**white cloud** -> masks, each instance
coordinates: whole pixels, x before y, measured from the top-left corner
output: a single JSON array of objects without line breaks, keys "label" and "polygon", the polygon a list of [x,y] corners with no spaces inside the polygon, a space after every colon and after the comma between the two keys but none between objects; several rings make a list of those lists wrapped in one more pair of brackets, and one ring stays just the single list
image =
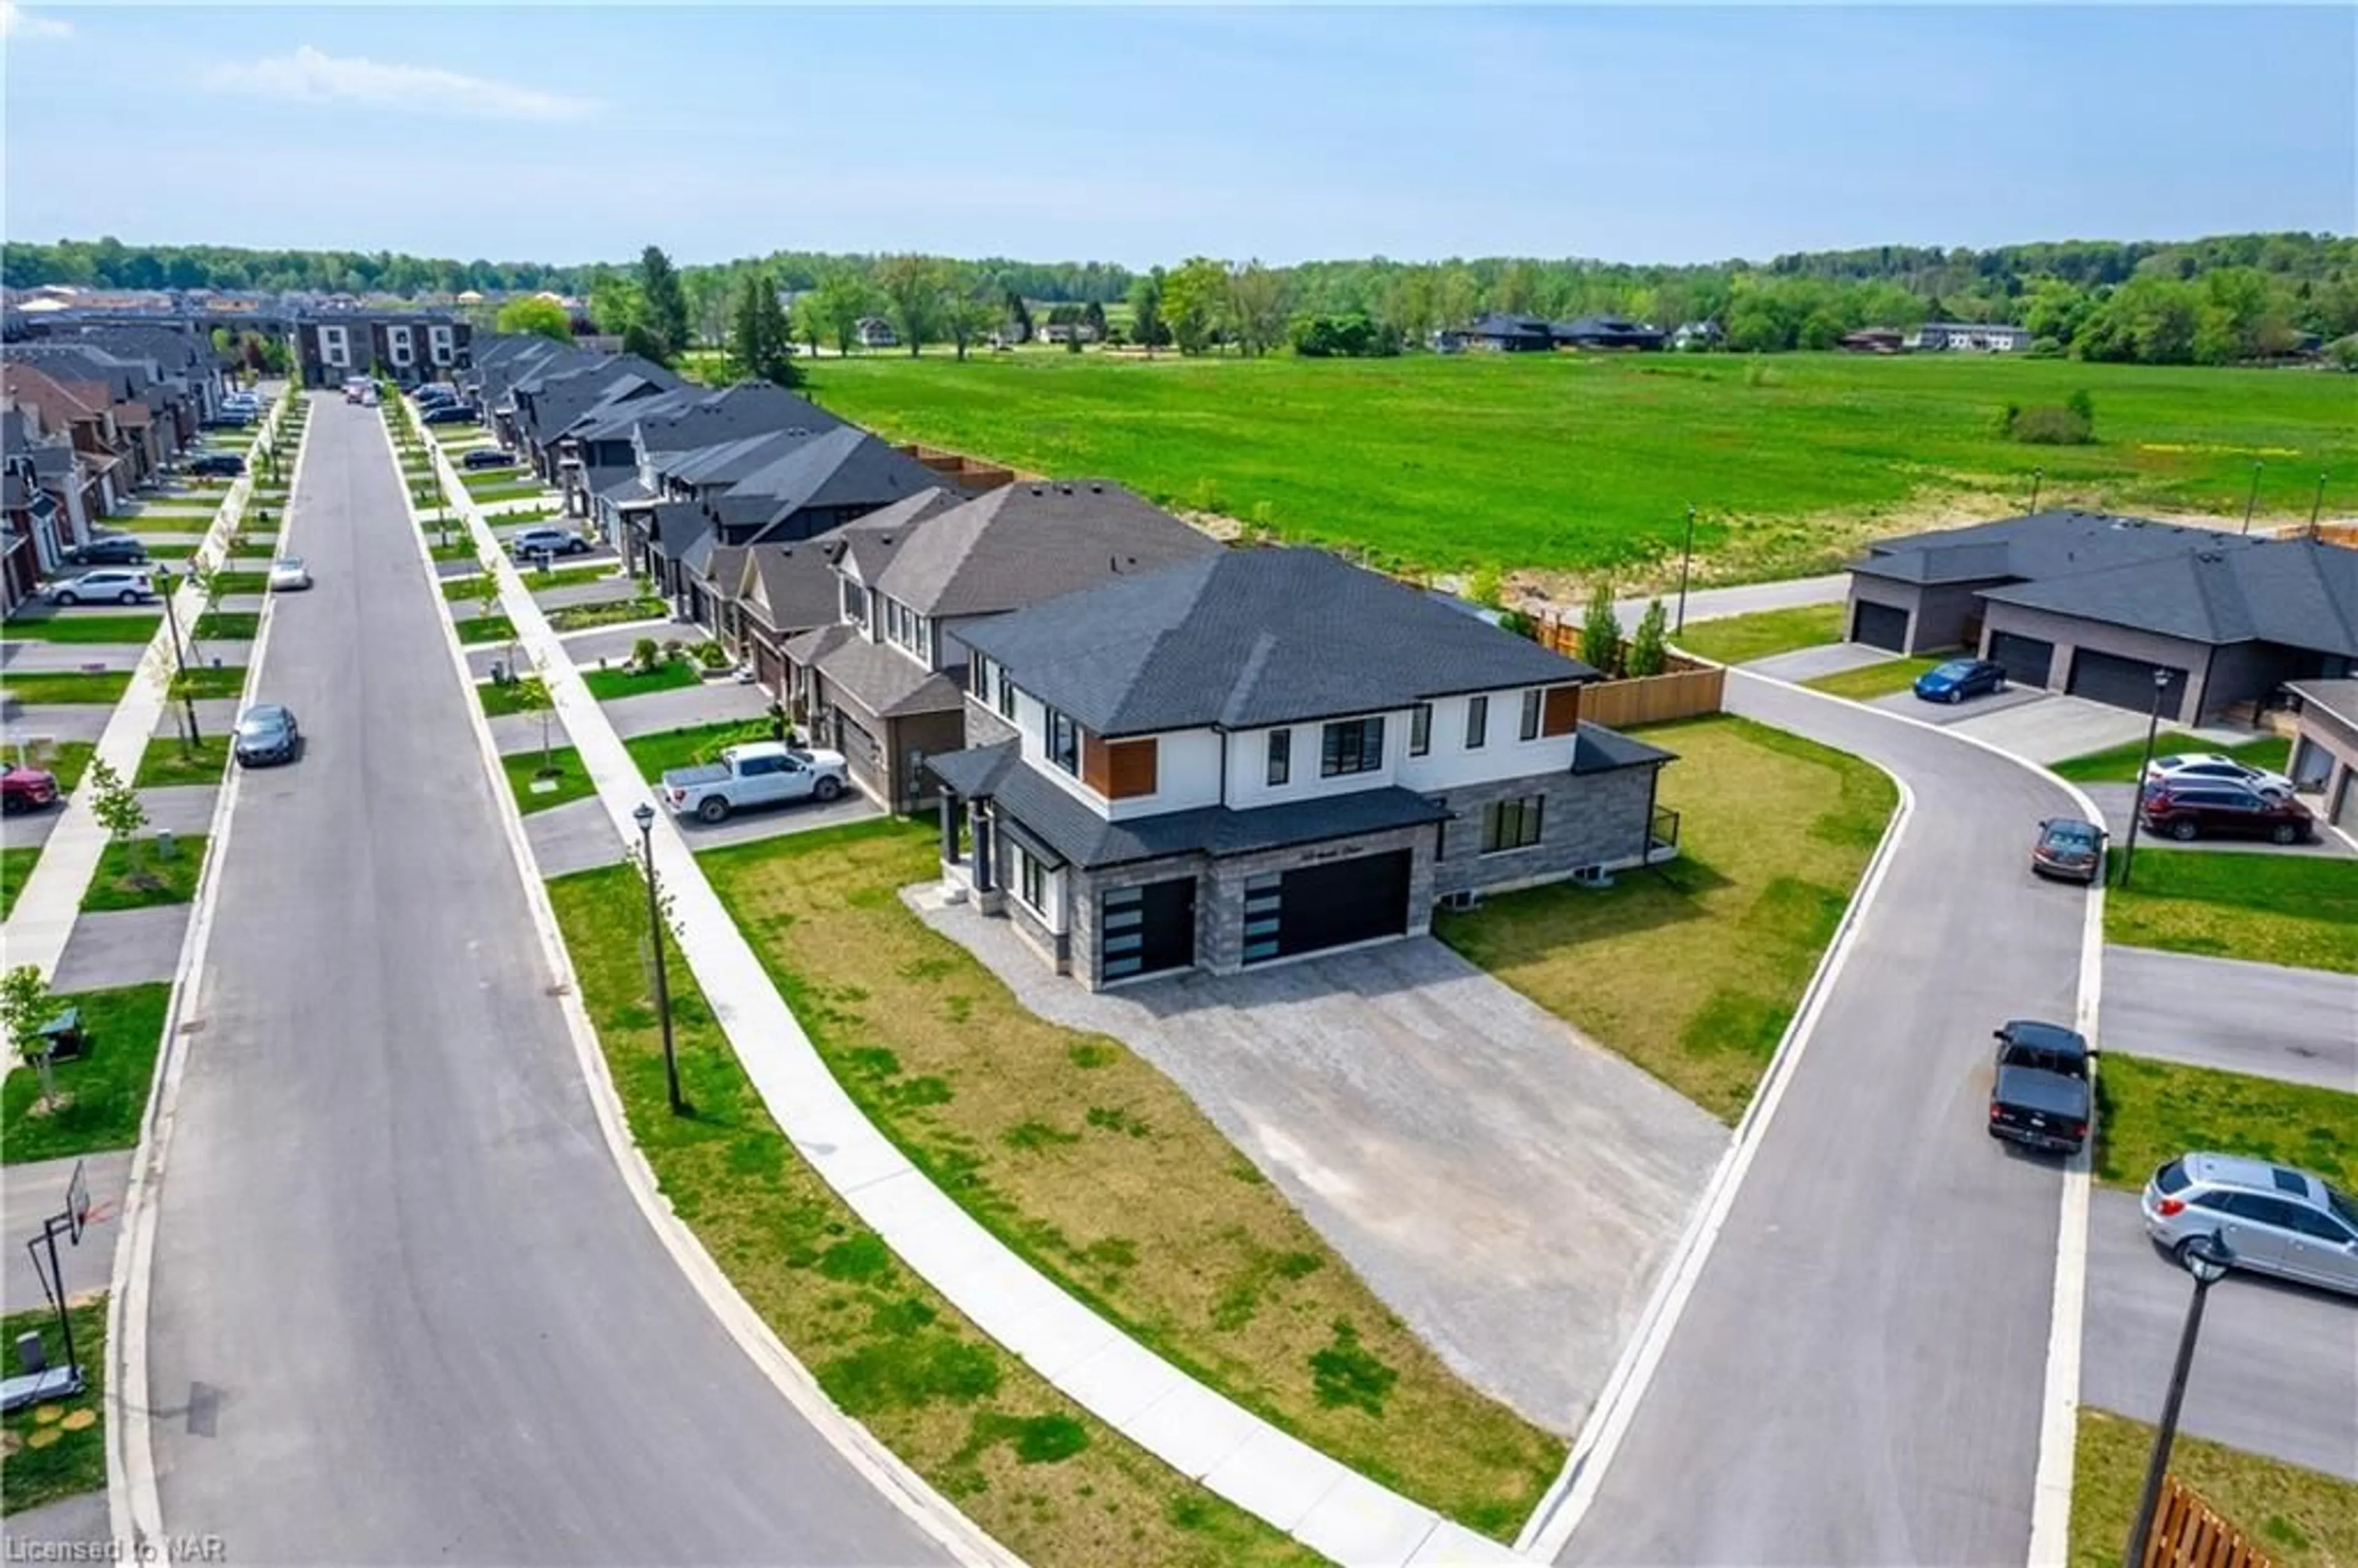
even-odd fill
[{"label": "white cloud", "polygon": [[438,68],[386,63],[359,57],[336,57],[306,44],[288,55],[211,67],[201,80],[212,91],[320,104],[358,104],[492,118],[547,121],[579,119],[598,107],[590,101],[520,84],[473,76]]},{"label": "white cloud", "polygon": [[47,16],[37,16],[26,11],[13,0],[0,0],[0,37],[19,40],[64,38],[72,35],[70,23]]}]

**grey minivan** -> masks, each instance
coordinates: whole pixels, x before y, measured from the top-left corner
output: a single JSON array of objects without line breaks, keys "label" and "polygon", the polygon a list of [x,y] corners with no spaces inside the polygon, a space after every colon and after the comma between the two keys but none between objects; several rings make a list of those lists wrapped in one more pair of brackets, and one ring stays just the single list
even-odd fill
[{"label": "grey minivan", "polygon": [[2230,1251],[2232,1265],[2358,1296],[2358,1203],[2313,1173],[2261,1161],[2212,1152],[2190,1152],[2158,1166],[2145,1189],[2140,1204],[2147,1234],[2184,1261],[2186,1245],[2197,1237],[2219,1237]]}]

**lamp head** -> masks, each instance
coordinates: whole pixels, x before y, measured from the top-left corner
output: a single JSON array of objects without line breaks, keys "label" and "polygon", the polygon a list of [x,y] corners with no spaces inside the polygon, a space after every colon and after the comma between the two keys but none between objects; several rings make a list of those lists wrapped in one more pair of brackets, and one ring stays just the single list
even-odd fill
[{"label": "lamp head", "polygon": [[655,816],[654,810],[651,804],[643,801],[634,809],[633,817],[643,833],[650,831]]},{"label": "lamp head", "polygon": [[2232,1252],[2222,1236],[2214,1234],[2207,1237],[2198,1236],[2189,1240],[2183,1249],[2185,1266],[2200,1283],[2206,1286],[2217,1282],[2228,1271],[2233,1260]]},{"label": "lamp head", "polygon": [[2163,689],[2168,686],[2172,672],[2167,668],[2158,667],[2153,671],[2152,679],[2157,691]]}]

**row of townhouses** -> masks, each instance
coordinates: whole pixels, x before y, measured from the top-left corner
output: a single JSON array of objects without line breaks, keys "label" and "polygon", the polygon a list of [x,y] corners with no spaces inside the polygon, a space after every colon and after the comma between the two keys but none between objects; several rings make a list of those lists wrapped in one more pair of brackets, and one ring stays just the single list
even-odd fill
[{"label": "row of townhouses", "polygon": [[462,315],[420,310],[380,311],[338,310],[305,312],[294,323],[294,360],[302,385],[314,388],[336,386],[351,376],[384,377],[405,385],[452,378],[471,366],[473,327]]},{"label": "row of townhouses", "polygon": [[94,539],[101,520],[124,511],[192,448],[230,387],[229,368],[204,334],[171,325],[56,323],[5,346],[0,360],[0,476],[5,481],[5,524],[0,524],[0,613],[12,610],[62,565],[65,552]]},{"label": "row of townhouses", "polygon": [[894,812],[936,814],[945,879],[987,911],[1006,916],[1049,964],[1094,988],[1190,967],[1222,972],[1427,929],[1435,904],[1539,882],[1606,876],[1674,853],[1675,820],[1656,799],[1666,752],[1582,719],[1582,689],[1598,672],[1498,628],[1455,602],[1310,549],[1231,549],[1120,486],[1100,480],[1031,480],[895,446],[774,385],[694,386],[644,361],[534,339],[484,338],[462,376],[506,443],[565,496],[568,515],[651,576],[678,620],[723,643],[813,741],[842,752],[858,785]]}]

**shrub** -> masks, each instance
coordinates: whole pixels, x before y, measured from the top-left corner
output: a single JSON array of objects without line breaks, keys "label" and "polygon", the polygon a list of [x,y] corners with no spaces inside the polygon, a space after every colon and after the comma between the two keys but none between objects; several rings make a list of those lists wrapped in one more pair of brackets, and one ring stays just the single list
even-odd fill
[{"label": "shrub", "polygon": [[642,672],[651,672],[657,667],[662,656],[661,648],[653,637],[641,637],[634,643],[630,663],[632,666]]},{"label": "shrub", "polygon": [[1611,581],[1600,579],[1593,589],[1587,605],[1579,641],[1579,658],[1607,676],[1619,673],[1622,636],[1615,608]]},{"label": "shrub", "polygon": [[1668,619],[1662,601],[1657,598],[1650,602],[1630,642],[1626,659],[1626,673],[1632,677],[1650,676],[1661,674],[1667,660]]},{"label": "shrub", "polygon": [[2006,433],[2013,440],[2028,444],[2049,445],[2069,445],[2090,444],[2093,439],[2092,423],[2072,408],[2043,406],[2022,409],[2012,416]]},{"label": "shrub", "polygon": [[725,647],[719,642],[709,640],[697,646],[696,656],[706,671],[720,671],[731,667],[731,660]]},{"label": "shrub", "polygon": [[1503,604],[1503,573],[1496,564],[1486,564],[1476,568],[1466,580],[1466,598],[1474,603],[1490,608],[1500,608]]},{"label": "shrub", "polygon": [[1538,641],[1539,624],[1529,613],[1520,609],[1510,609],[1502,612],[1498,624],[1500,629],[1528,640]]}]

